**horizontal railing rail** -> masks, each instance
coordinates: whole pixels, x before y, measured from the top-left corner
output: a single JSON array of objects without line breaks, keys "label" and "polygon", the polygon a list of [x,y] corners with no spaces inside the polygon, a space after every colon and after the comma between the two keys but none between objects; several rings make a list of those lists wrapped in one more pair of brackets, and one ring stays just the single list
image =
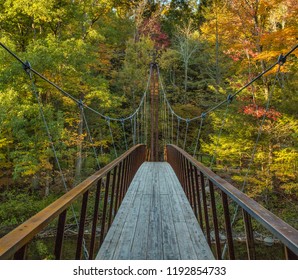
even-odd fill
[{"label": "horizontal railing rail", "polygon": [[[211,248],[211,229],[210,216],[212,216],[212,222],[214,231],[215,247],[215,251],[217,259],[221,259],[222,255],[222,250],[220,242],[219,221],[216,204],[220,200],[216,200],[215,191],[219,192],[221,197],[221,205],[223,213],[225,231],[227,240],[229,257],[231,259],[235,259],[235,253],[233,241],[232,225],[229,206],[231,201],[235,202],[242,210],[243,219],[245,227],[248,259],[256,259],[254,233],[251,218],[257,221],[285,245],[285,254],[287,259],[297,259],[298,253],[298,231],[252,199],[199,162],[183,150],[174,145],[167,145],[167,153],[166,158],[173,168],[182,186],[198,220],[205,234],[207,241]],[[208,196],[206,190],[208,187]]]},{"label": "horizontal railing rail", "polygon": [[[146,153],[146,145],[138,144],[82,182],[41,211],[0,239],[0,259],[22,259],[26,258],[26,249],[29,242],[56,218],[58,218],[55,246],[53,252],[56,259],[61,259],[62,253],[62,246],[64,237],[67,212],[73,203],[82,199],[80,215],[78,225],[78,234],[76,248],[75,259],[81,259],[85,228],[88,202],[91,190],[95,192],[92,218],[91,235],[88,253],[90,259],[94,258],[95,247],[96,239],[99,239],[99,246],[101,245],[108,230],[116,214],[128,188],[132,180],[140,165],[145,161]],[[101,223],[99,236],[96,236],[98,231],[97,226],[99,222]]]}]

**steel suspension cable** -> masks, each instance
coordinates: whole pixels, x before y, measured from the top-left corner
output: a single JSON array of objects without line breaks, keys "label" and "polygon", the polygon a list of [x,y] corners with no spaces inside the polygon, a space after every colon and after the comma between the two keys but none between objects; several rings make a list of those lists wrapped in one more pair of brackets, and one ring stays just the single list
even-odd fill
[{"label": "steel suspension cable", "polygon": [[[66,192],[69,190],[67,185],[66,180],[61,167],[57,152],[54,143],[53,138],[48,125],[44,112],[35,83],[32,76],[30,63],[26,62],[24,65],[24,69],[28,75],[31,82],[32,91],[37,101],[39,109],[40,115],[44,124],[49,142],[51,146],[57,166],[58,166],[59,173],[62,181],[63,186]],[[86,246],[85,239],[83,239],[83,243],[84,255],[85,259],[89,259],[89,254],[87,249]],[[71,209],[77,228],[79,228],[79,224],[73,205],[71,205]]]},{"label": "steel suspension cable", "polygon": [[160,100],[161,105],[160,106],[162,110],[162,132],[163,146],[167,145],[166,144],[166,126],[165,124],[166,120],[166,116],[164,102],[164,97],[163,99],[161,95]]},{"label": "steel suspension cable", "polygon": [[108,118],[106,121],[108,125],[109,130],[111,138],[114,151],[115,157],[117,158],[118,156],[116,148],[114,139],[111,127],[110,121]]},{"label": "steel suspension cable", "polygon": [[135,142],[135,146],[138,142],[138,132],[137,119],[137,115],[135,115],[133,120],[134,122],[133,126],[134,125]]},{"label": "steel suspension cable", "polygon": [[164,104],[166,112],[166,136],[167,140],[166,143],[169,144],[170,142],[170,132],[169,117],[169,109],[166,104],[166,101]]},{"label": "steel suspension cable", "polygon": [[186,143],[189,126],[189,124],[190,122],[188,118],[186,121],[186,127],[184,141],[183,146],[183,150],[185,150]]},{"label": "steel suspension cable", "polygon": [[179,135],[180,125],[180,121],[181,121],[179,117],[177,117],[177,132],[176,137],[177,135],[176,141],[176,145],[179,146]]},{"label": "steel suspension cable", "polygon": [[130,119],[131,128],[132,142],[134,146],[135,144],[135,136],[134,127],[134,123],[133,118]]},{"label": "steel suspension cable", "polygon": [[205,117],[206,116],[202,117],[201,117],[200,121],[200,125],[198,130],[198,134],[196,139],[195,146],[193,153],[193,157],[195,157],[198,147],[199,141],[200,141],[201,133]]},{"label": "steel suspension cable", "polygon": [[169,127],[170,129],[169,122],[169,114],[168,107],[167,107],[164,99],[164,105],[166,113],[165,112],[166,116],[166,144],[169,144]]},{"label": "steel suspension cable", "polygon": [[124,138],[125,146],[126,150],[128,150],[128,146],[127,142],[126,133],[124,121],[124,119],[122,119],[121,122],[122,129]]},{"label": "steel suspension cable", "polygon": [[172,117],[171,120],[171,137],[172,135],[171,139],[171,143],[174,143],[174,115],[172,110],[171,112]]},{"label": "steel suspension cable", "polygon": [[134,145],[138,144],[137,143],[137,120],[136,119],[137,115],[135,115],[133,119],[134,127]]},{"label": "steel suspension cable", "polygon": [[136,126],[137,132],[137,142],[139,145],[140,141],[140,123],[142,122],[139,121],[140,117],[139,118],[139,114],[138,112],[136,116],[136,120],[137,128]]},{"label": "steel suspension cable", "polygon": [[80,107],[80,108],[83,118],[83,119],[85,126],[89,139],[90,142],[92,147],[95,158],[98,168],[99,169],[101,169],[100,162],[99,164],[98,154],[96,150],[92,136],[89,128],[88,121],[87,121],[83,106]]},{"label": "steel suspension cable", "polygon": [[220,128],[220,130],[217,136],[217,140],[216,141],[215,146],[212,157],[210,163],[209,168],[211,169],[214,162],[216,156],[217,150],[224,126],[226,122],[227,117],[231,102],[232,102],[232,98],[229,94],[228,98],[229,100],[226,107],[223,117],[222,122]]},{"label": "steel suspension cable", "polygon": [[[257,136],[254,145],[250,161],[248,165],[248,168],[244,177],[244,180],[241,188],[241,192],[244,192],[247,183],[248,175],[253,164],[259,140],[263,131],[263,126],[265,122],[267,114],[269,110],[273,93],[275,90],[277,79],[280,72],[281,67],[285,62],[285,60],[280,60],[280,57],[277,63],[278,64],[278,68],[276,72],[274,81],[273,86],[269,94],[266,105],[266,108],[259,127]],[[231,226],[233,226],[237,218],[238,213],[239,209],[239,205],[237,204],[231,223]],[[227,244],[225,244],[222,254],[222,258],[224,258],[227,251]]]},{"label": "steel suspension cable", "polygon": [[147,98],[146,96],[143,106],[143,122],[142,126],[143,130],[143,144],[146,144],[147,146],[147,138],[146,123],[146,108],[147,102]]},{"label": "steel suspension cable", "polygon": [[[149,101],[146,93],[146,95],[143,96],[143,102],[140,104],[144,106],[144,144],[147,145],[148,143],[148,110],[147,106]],[[149,75],[147,83],[146,91],[147,93],[150,85],[150,83],[151,77],[153,69],[152,70],[153,65],[151,63],[150,66]]]},{"label": "steel suspension cable", "polygon": [[[79,100],[71,95],[49,80],[32,68],[31,69],[32,72],[53,86],[66,96],[68,97],[78,104],[79,104]],[[237,95],[249,86],[268,72],[276,66],[279,62],[275,62],[274,64],[269,67],[257,76],[231,96],[234,97]],[[145,96],[147,93],[149,86],[151,74],[151,67],[150,69],[150,73],[147,84],[147,87],[140,104],[134,113],[124,119],[126,120],[132,117],[139,111]],[[121,121],[122,118],[112,118],[103,114],[84,104],[85,108],[90,110],[104,118],[114,121]],[[14,53],[10,49],[0,42],[0,46],[4,49],[22,64],[25,68],[26,64]],[[280,55],[279,61],[285,61],[288,56],[292,53],[298,48],[298,43],[293,48],[284,55]],[[208,114],[215,110],[227,102],[227,100],[224,100],[205,112],[205,114]],[[186,119],[176,114],[173,110],[167,98],[167,104],[177,118],[179,117],[182,120],[186,121]],[[161,87],[164,95],[166,96],[162,81],[161,81],[159,73],[159,67],[157,67],[158,75],[161,82]],[[197,116],[189,120],[192,121],[201,118],[201,116]]]},{"label": "steel suspension cable", "polygon": [[148,142],[147,135],[147,131],[148,127],[147,122],[147,97],[146,98],[146,99],[144,103],[144,126],[143,124],[144,132],[144,144],[147,145],[147,140]]},{"label": "steel suspension cable", "polygon": [[143,134],[144,128],[144,110],[143,107],[140,111],[140,134],[139,132],[140,136],[140,143],[144,143],[144,132]]},{"label": "steel suspension cable", "polygon": [[[255,155],[257,146],[261,135],[263,131],[263,126],[266,119],[266,116],[270,108],[271,98],[272,100],[272,95],[275,90],[277,78],[278,73],[279,74],[281,67],[282,64],[279,64],[275,77],[275,78],[272,89],[269,94],[268,99],[266,104],[266,108],[262,119],[259,128],[256,140],[253,148],[252,155],[251,159],[249,163],[249,167],[246,173],[245,178],[247,178],[249,172],[251,167],[254,160]],[[243,191],[245,187],[247,182],[245,180],[241,189],[241,191]]]},{"label": "steel suspension cable", "polygon": [[[274,68],[277,65],[281,62],[285,62],[288,56],[291,54],[298,48],[298,44],[296,44],[293,48],[284,55],[280,55],[277,62],[274,63],[266,69],[251,80],[243,86],[237,91],[233,94],[229,95],[233,98],[239,94],[245,89],[255,82],[255,81],[259,79]],[[167,98],[163,84],[162,80],[159,74],[159,67],[158,69],[158,73],[160,80],[161,88],[166,99],[167,104],[171,110],[172,110],[174,115],[184,121],[186,121],[187,120],[176,113],[175,113],[170,104],[170,103]],[[205,115],[209,114],[214,111],[216,110],[223,105],[229,101],[226,99],[216,104],[216,105],[205,112],[204,111]],[[190,119],[190,121],[193,121],[201,118],[203,116],[201,115]]]},{"label": "steel suspension cable", "polygon": [[[136,114],[140,109],[144,100],[144,98],[147,94],[149,88],[150,80],[150,75],[149,75],[146,88],[144,93],[141,99],[141,101],[139,105],[135,111],[130,115],[126,117],[122,118],[115,118],[105,115],[94,109],[83,103],[83,106],[87,109],[98,115],[103,118],[110,121],[119,121],[119,123],[122,119],[127,120],[128,120]],[[33,68],[30,65],[30,71],[39,77],[46,82],[54,87],[59,91],[65,96],[69,98],[79,105],[81,104],[80,100],[76,98],[72,95],[64,90],[56,84],[48,79]],[[0,41],[0,46],[4,49],[17,60],[22,64],[25,69],[27,66],[26,62],[23,62],[18,56],[2,43]]]}]

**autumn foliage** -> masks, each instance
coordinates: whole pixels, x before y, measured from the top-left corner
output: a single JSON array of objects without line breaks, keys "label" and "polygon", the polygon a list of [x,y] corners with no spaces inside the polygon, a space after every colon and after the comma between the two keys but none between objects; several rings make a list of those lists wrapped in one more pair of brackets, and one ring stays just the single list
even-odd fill
[{"label": "autumn foliage", "polygon": [[[139,0],[67,1],[53,0],[47,1],[1,0],[0,5],[0,40],[45,76],[91,107],[112,117],[129,115],[137,107],[146,88],[152,51],[158,49],[158,60],[166,92],[175,111],[187,118],[196,117],[225,99],[276,61],[280,54],[284,54],[297,44],[298,24],[298,2],[294,0],[255,0],[149,1]],[[247,179],[245,192],[295,226],[298,222],[293,217],[297,210],[288,206],[287,201],[297,205],[298,197],[298,179],[297,62],[298,51],[296,49],[281,68],[278,76],[275,68],[258,80],[232,101],[228,108],[222,107],[206,118],[199,143],[198,157],[204,155],[204,164],[210,167],[210,160],[214,158],[213,168],[240,188]],[[11,226],[19,223],[64,192],[57,165],[28,77],[18,62],[2,49],[0,50],[0,217],[3,224]],[[113,139],[120,155],[125,150],[122,126],[111,122],[112,136],[107,121],[90,112],[86,115],[94,144],[90,143],[78,106],[39,78],[35,81],[66,181],[71,188],[95,171],[97,167],[93,151],[97,150],[99,163],[103,166],[114,158]],[[200,123],[193,122],[189,127],[185,146],[188,153],[193,153]],[[180,124],[180,132],[173,131],[174,144],[183,145],[186,128],[185,124]],[[264,123],[252,166],[248,169],[260,122],[265,117]],[[126,123],[125,131],[131,131],[132,123]],[[129,145],[133,143],[131,135],[127,133]],[[27,200],[33,206],[26,212]],[[179,123],[173,120],[176,129]],[[225,109],[227,117],[224,123]]]}]

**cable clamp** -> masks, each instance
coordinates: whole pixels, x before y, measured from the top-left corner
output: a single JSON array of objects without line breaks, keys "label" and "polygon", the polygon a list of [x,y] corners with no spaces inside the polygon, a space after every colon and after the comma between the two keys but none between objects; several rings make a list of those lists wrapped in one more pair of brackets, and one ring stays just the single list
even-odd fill
[{"label": "cable clamp", "polygon": [[232,96],[234,95],[229,94],[227,97],[227,102],[230,103],[232,102],[234,97]]},{"label": "cable clamp", "polygon": [[151,69],[157,69],[158,71],[158,63],[156,62],[151,62],[150,65]]},{"label": "cable clamp", "polygon": [[189,124],[190,123],[190,119],[188,117],[186,120],[186,124]]},{"label": "cable clamp", "polygon": [[82,109],[83,109],[84,105],[83,101],[80,99],[78,103],[79,108]]},{"label": "cable clamp", "polygon": [[206,113],[203,112],[201,115],[201,118],[204,119],[206,118]]},{"label": "cable clamp", "polygon": [[31,65],[29,61],[27,61],[23,64],[23,68],[30,77],[31,75]]},{"label": "cable clamp", "polygon": [[281,53],[278,58],[278,63],[279,65],[283,65],[286,61],[286,56],[283,56]]}]

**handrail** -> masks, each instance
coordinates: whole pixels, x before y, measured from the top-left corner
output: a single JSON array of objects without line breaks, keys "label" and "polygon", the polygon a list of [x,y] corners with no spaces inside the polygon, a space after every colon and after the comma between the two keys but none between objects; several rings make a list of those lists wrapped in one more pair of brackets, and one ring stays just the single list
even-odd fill
[{"label": "handrail", "polygon": [[[113,195],[112,200],[115,200],[114,209],[114,216],[130,183],[140,164],[145,161],[146,150],[146,146],[142,144],[138,144],[127,151],[122,155],[82,182],[58,199],[22,224],[0,239],[0,259],[8,259],[15,255],[15,258],[23,258],[25,252],[24,247],[42,230],[52,221],[59,216],[58,228],[57,232],[61,231],[62,237],[57,235],[55,252],[55,256],[59,259],[61,257],[62,242],[63,238],[66,213],[67,208],[79,197],[83,196],[80,226],[79,232],[82,232],[80,239],[83,239],[83,231],[86,213],[82,212],[86,212],[88,199],[88,192],[97,182],[97,194],[95,200],[95,211],[93,219],[93,226],[92,230],[93,234],[91,238],[95,239],[97,221],[100,196],[100,191],[102,187],[103,178],[106,177],[105,188],[104,207],[103,211],[106,215],[103,219],[106,219],[108,204],[108,196],[110,192],[110,186],[113,190]],[[77,248],[77,258],[80,258],[81,248]],[[115,178],[111,184],[110,180],[111,171]],[[110,215],[111,216],[113,205],[110,208]],[[93,255],[94,248],[89,249]],[[106,221],[101,223],[105,228]],[[103,239],[104,232],[101,235],[101,242]],[[109,225],[111,221],[109,217]],[[61,244],[57,245],[59,241]]]},{"label": "handrail", "polygon": [[[214,186],[221,190],[225,215],[225,225],[228,237],[232,238],[231,226],[228,208],[227,197],[233,200],[237,205],[241,207],[243,211],[247,236],[250,238],[248,246],[251,250],[253,239],[252,229],[250,221],[250,217],[252,217],[260,223],[283,243],[287,248],[287,253],[291,255],[292,257],[297,258],[298,254],[298,231],[262,206],[232,185],[199,162],[186,152],[180,148],[174,145],[167,145],[167,157],[168,161],[173,167],[182,185],[189,196],[188,196],[195,209],[198,214],[201,224],[203,224],[203,220],[202,209],[197,209],[202,206],[197,205],[201,201],[197,201],[197,197],[193,199],[192,194],[202,196],[206,200],[205,185],[206,178],[209,183],[211,201],[214,195],[213,185]],[[206,211],[204,224],[205,224],[207,231],[207,239],[210,239],[210,230],[208,230],[209,224]],[[216,206],[214,210],[213,208],[215,200],[211,202],[212,213],[216,216]],[[217,216],[212,224],[215,224],[215,232],[217,225]],[[199,181],[197,177],[201,177],[200,184],[196,184],[195,180]],[[220,251],[219,244],[216,248]],[[219,238],[215,237],[218,243]],[[193,203],[196,199],[197,204]],[[227,240],[231,242],[233,240]],[[218,251],[218,257],[220,255]]]}]

